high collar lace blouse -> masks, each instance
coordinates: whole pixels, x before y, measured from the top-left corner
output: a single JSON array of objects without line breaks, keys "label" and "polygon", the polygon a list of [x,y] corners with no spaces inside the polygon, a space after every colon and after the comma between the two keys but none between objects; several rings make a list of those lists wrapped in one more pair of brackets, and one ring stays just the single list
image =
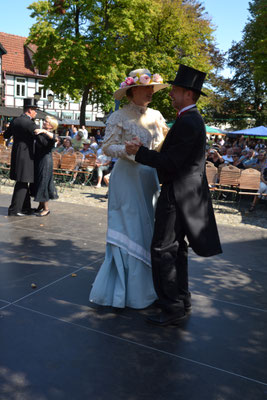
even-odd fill
[{"label": "high collar lace blouse", "polygon": [[130,156],[126,153],[124,141],[130,141],[135,137],[139,137],[144,146],[150,149],[156,149],[162,141],[168,132],[168,128],[163,117],[159,111],[150,108],[139,106],[132,102],[121,109],[111,114],[107,122],[104,140],[102,148],[107,155],[113,158],[121,158],[133,160],[135,156]]}]

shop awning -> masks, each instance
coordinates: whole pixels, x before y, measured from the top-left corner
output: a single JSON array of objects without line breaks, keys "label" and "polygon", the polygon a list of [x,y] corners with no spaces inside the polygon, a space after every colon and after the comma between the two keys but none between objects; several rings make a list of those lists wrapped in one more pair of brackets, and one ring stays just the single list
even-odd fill
[{"label": "shop awning", "polygon": [[[23,109],[18,107],[10,107],[0,106],[0,118],[1,116],[6,117],[18,117],[23,113]],[[44,119],[47,115],[51,115],[50,114],[45,112],[38,109],[36,119]],[[54,114],[53,116],[55,117]]]},{"label": "shop awning", "polygon": [[[106,125],[101,121],[94,121],[86,120],[85,125],[86,127],[99,128],[104,128]],[[80,126],[80,122],[79,120],[69,119],[63,119],[59,121],[60,126],[61,125],[69,125]]]}]

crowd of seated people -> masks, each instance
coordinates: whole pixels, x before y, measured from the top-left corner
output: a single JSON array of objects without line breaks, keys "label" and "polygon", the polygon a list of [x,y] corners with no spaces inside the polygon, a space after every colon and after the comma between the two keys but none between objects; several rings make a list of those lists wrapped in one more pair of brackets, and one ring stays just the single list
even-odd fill
[{"label": "crowd of seated people", "polygon": [[[62,127],[58,129],[55,146],[52,151],[58,153],[62,156],[66,154],[76,154],[81,153],[82,157],[77,157],[77,163],[75,169],[78,172],[74,173],[72,183],[74,183],[79,171],[88,172],[88,174],[94,171],[95,188],[100,188],[103,181],[108,187],[108,179],[103,179],[111,170],[115,160],[112,160],[103,153],[101,148],[103,140],[104,132],[99,129],[97,129],[94,136],[88,136],[90,135],[84,125],[79,129],[73,125],[69,127]],[[91,163],[85,163],[81,162],[90,154],[95,155],[95,165],[88,165]],[[12,146],[12,140],[8,143],[3,143],[7,147],[8,145]],[[85,172],[85,182],[87,178],[87,176]]]},{"label": "crowd of seated people", "polygon": [[[77,157],[77,163],[75,169],[77,172],[74,173],[71,183],[75,183],[77,176],[79,171],[88,171],[88,176],[94,169],[96,183],[95,187],[100,188],[103,181],[108,187],[108,181],[103,179],[105,174],[109,173],[113,164],[111,158],[106,156],[102,151],[102,145],[103,137],[100,133],[100,130],[98,130],[96,136],[91,136],[87,139],[84,138],[84,133],[82,129],[79,129],[74,137],[70,134],[63,138],[59,137],[54,151],[59,152],[61,155],[66,154],[82,153],[83,158]],[[84,167],[83,160],[90,154],[95,155],[95,166],[89,165]],[[85,181],[87,180],[87,176],[85,173]],[[73,132],[75,127],[72,127],[71,130]]]},{"label": "crowd of seated people", "polygon": [[[207,143],[206,161],[213,163],[216,168],[220,168],[226,165],[232,165],[240,169],[244,169],[251,168],[256,169],[261,172],[261,181],[259,189],[260,197],[255,196],[249,211],[253,211],[258,201],[262,194],[267,194],[267,147],[263,139],[253,140],[242,136],[236,139],[230,138],[222,139],[221,141],[215,140]],[[265,195],[263,198],[266,199]]]}]

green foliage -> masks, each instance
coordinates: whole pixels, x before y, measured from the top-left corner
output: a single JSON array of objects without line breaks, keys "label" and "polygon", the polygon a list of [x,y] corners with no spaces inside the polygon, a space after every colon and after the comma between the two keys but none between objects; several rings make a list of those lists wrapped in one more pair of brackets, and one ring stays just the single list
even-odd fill
[{"label": "green foliage", "polygon": [[[213,41],[213,29],[201,3],[196,0],[130,0],[57,0],[42,0],[32,3],[29,7],[37,21],[31,28],[28,42],[37,45],[37,50],[34,59],[37,66],[42,70],[49,70],[49,76],[44,82],[45,86],[50,88],[63,99],[68,95],[72,98],[78,100],[82,97],[84,107],[89,99],[100,105],[104,111],[109,111],[113,103],[112,94],[132,69],[147,68],[153,73],[160,73],[165,80],[174,79],[179,63],[183,63],[207,72],[219,63]],[[172,118],[175,113],[170,103],[167,89],[155,95],[152,105],[162,111],[165,116]]]},{"label": "green foliage", "polygon": [[249,3],[249,10],[251,15],[249,21],[246,25],[244,31],[244,36],[243,38],[245,46],[248,51],[248,57],[255,81],[263,81],[267,86],[267,17],[267,4],[266,0],[255,0]]},{"label": "green foliage", "polygon": [[216,89],[210,97],[210,102],[205,108],[206,122],[213,122],[213,124],[230,123],[233,129],[239,129],[267,124],[266,103],[266,82],[267,76],[266,65],[267,45],[266,0],[254,0],[249,3],[250,17],[248,22],[244,27],[242,40],[237,43],[234,42],[228,53],[228,65],[233,72],[233,77],[230,79],[219,78],[214,75],[210,77],[213,85]]}]

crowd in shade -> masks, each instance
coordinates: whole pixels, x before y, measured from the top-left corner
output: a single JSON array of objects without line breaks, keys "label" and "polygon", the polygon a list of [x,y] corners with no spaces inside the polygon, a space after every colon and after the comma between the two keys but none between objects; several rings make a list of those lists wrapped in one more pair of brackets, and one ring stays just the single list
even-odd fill
[{"label": "crowd in shade", "polygon": [[[254,139],[246,138],[243,136],[236,138],[229,138],[229,137],[218,139],[218,137],[208,142],[207,145],[206,160],[214,164],[215,167],[219,168],[229,164],[241,169],[253,168],[261,172],[261,180],[259,190],[259,194],[267,194],[267,147],[264,139]],[[255,197],[249,210],[254,211],[257,202],[259,198]],[[264,195],[263,199],[267,199]]]}]

